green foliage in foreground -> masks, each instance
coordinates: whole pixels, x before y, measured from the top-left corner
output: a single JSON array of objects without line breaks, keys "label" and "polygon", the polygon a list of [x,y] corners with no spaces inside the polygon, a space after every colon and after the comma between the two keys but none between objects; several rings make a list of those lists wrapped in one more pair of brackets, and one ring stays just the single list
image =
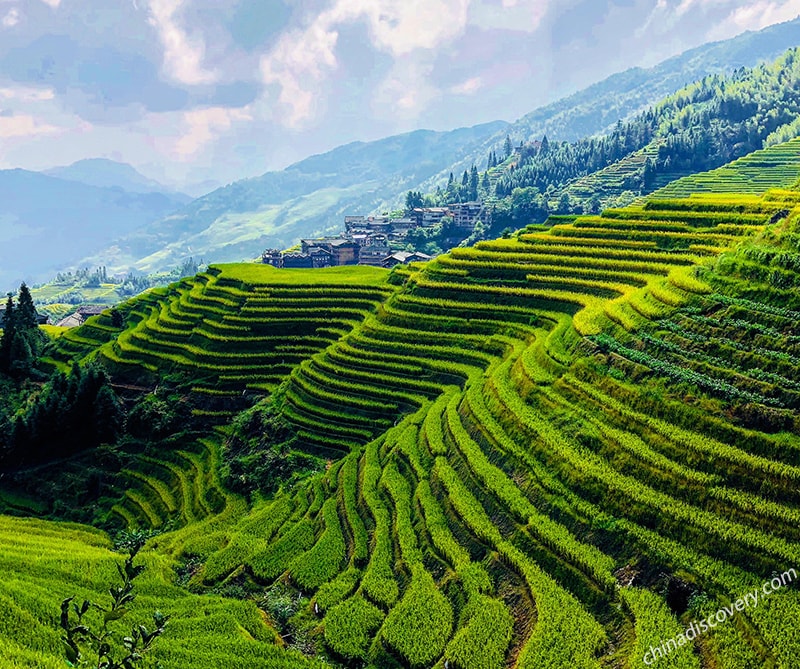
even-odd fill
[{"label": "green foliage in foreground", "polygon": [[[117,566],[122,584],[110,587],[111,603],[107,609],[86,599],[79,606],[72,596],[62,601],[61,606],[60,626],[64,632],[64,641],[67,657],[71,665],[80,666],[92,665],[100,669],[133,669],[141,664],[157,639],[164,633],[168,618],[157,611],[153,614],[153,629],[149,631],[143,624],[133,628],[129,635],[116,640],[108,625],[124,619],[128,609],[135,599],[134,580],[145,570],[143,565],[134,565],[134,560],[141,547],[138,543],[131,550],[122,567]],[[93,631],[84,620],[92,607],[102,612],[102,627]]]}]

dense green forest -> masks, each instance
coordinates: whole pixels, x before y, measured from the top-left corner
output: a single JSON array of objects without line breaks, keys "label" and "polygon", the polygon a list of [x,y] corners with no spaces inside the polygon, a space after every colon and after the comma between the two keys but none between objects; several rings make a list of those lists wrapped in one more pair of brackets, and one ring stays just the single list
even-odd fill
[{"label": "dense green forest", "polygon": [[791,50],[776,62],[751,69],[741,69],[727,76],[713,75],[687,87],[627,123],[619,122],[614,130],[606,136],[589,138],[573,143],[554,143],[543,141],[540,148],[523,147],[514,169],[500,180],[496,188],[497,195],[510,195],[514,188],[536,187],[544,193],[551,184],[559,189],[572,180],[600,170],[651,144],[657,149],[640,171],[629,176],[625,186],[636,192],[649,192],[661,173],[698,172],[713,169],[772,143],[773,136],[791,140],[800,108],[800,50]]}]

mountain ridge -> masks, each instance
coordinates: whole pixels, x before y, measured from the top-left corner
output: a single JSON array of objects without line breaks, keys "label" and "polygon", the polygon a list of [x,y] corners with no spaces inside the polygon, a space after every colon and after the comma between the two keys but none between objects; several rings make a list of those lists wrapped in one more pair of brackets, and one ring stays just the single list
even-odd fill
[{"label": "mountain ridge", "polygon": [[[115,243],[114,251],[83,261],[89,264],[106,264],[121,268],[132,266],[141,271],[151,271],[176,262],[187,255],[204,256],[209,248],[202,246],[203,238],[219,239],[227,251],[214,256],[214,260],[238,260],[255,256],[265,246],[290,246],[300,237],[339,231],[346,212],[373,210],[382,198],[380,194],[391,186],[403,193],[425,175],[430,175],[449,163],[453,156],[507,126],[507,121],[494,122],[448,131],[418,130],[370,142],[353,142],[325,153],[312,156],[291,165],[284,170],[237,181],[194,201],[175,215],[154,223]],[[186,234],[198,235],[194,243]],[[318,196],[316,201],[309,201],[315,192]],[[167,254],[159,253],[169,245]]]},{"label": "mountain ridge", "polygon": [[103,158],[89,158],[77,161],[68,165],[51,168],[40,172],[44,175],[104,188],[118,188],[133,193],[160,193],[172,195],[184,199],[188,204],[193,198],[189,195],[173,189],[153,179],[146,177],[130,164]]},{"label": "mountain ridge", "polygon": [[[775,59],[787,49],[800,44],[800,17],[759,31],[749,31],[730,39],[708,43],[679,54],[648,68],[634,67],[611,76],[576,92],[532,111],[511,123],[507,131],[515,143],[540,139],[546,135],[551,140],[574,141],[608,131],[619,120],[626,120],[679,89],[709,74],[721,73]],[[499,133],[473,154],[425,182],[418,184],[414,190],[430,192],[447,181],[449,172],[460,173],[474,162],[480,166],[490,150],[500,150],[506,135]],[[586,108],[587,102],[607,98],[612,90],[618,99],[613,100],[611,108]],[[388,207],[396,205],[400,200],[398,196],[385,200],[381,206]]]}]

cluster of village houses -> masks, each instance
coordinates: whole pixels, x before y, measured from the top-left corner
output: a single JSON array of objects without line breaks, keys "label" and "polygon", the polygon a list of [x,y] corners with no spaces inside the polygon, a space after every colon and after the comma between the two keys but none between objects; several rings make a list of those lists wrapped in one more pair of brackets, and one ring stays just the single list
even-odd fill
[{"label": "cluster of village houses", "polygon": [[455,228],[463,232],[465,238],[471,233],[478,219],[486,222],[486,213],[481,202],[451,203],[444,207],[415,208],[402,218],[391,218],[387,215],[377,216],[345,216],[345,232],[340,236],[301,240],[300,250],[285,252],[275,249],[267,249],[262,255],[262,262],[281,268],[317,268],[333,266],[362,264],[390,268],[398,264],[429,260],[432,256],[416,251],[396,250],[403,245],[409,232],[419,228],[430,228],[442,222],[445,217],[450,217]]},{"label": "cluster of village houses", "polygon": [[[466,237],[471,233],[477,221],[487,222],[488,215],[481,202],[452,203],[444,207],[415,208],[402,218],[391,218],[387,215],[377,216],[345,216],[345,232],[341,236],[301,240],[300,251],[284,252],[273,249],[265,250],[261,262],[282,268],[315,268],[357,264],[391,268],[399,264],[429,260],[432,256],[416,251],[396,250],[405,244],[407,233],[418,228],[430,228],[442,222],[445,217],[451,217],[454,227]],[[76,311],[57,323],[60,327],[76,327],[81,325],[91,316],[101,313],[108,305],[88,305],[79,307]],[[5,305],[0,303],[0,330],[5,316]],[[40,325],[51,322],[46,315],[38,314]]]}]

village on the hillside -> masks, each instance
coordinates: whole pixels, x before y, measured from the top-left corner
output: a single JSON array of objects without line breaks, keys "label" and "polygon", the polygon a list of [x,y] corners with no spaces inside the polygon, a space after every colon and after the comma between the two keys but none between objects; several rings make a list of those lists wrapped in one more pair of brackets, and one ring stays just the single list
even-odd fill
[{"label": "village on the hillside", "polygon": [[409,210],[403,217],[393,218],[388,215],[368,216],[353,215],[345,216],[343,233],[339,236],[300,240],[300,251],[265,250],[262,255],[262,262],[280,268],[317,268],[346,265],[367,265],[390,268],[396,265],[429,260],[432,256],[417,250],[409,250],[407,240],[409,232],[420,229],[429,229],[442,223],[446,218],[451,220],[454,228],[466,238],[473,230],[478,220],[488,224],[490,215],[481,201],[448,204],[442,207],[419,207]]}]

